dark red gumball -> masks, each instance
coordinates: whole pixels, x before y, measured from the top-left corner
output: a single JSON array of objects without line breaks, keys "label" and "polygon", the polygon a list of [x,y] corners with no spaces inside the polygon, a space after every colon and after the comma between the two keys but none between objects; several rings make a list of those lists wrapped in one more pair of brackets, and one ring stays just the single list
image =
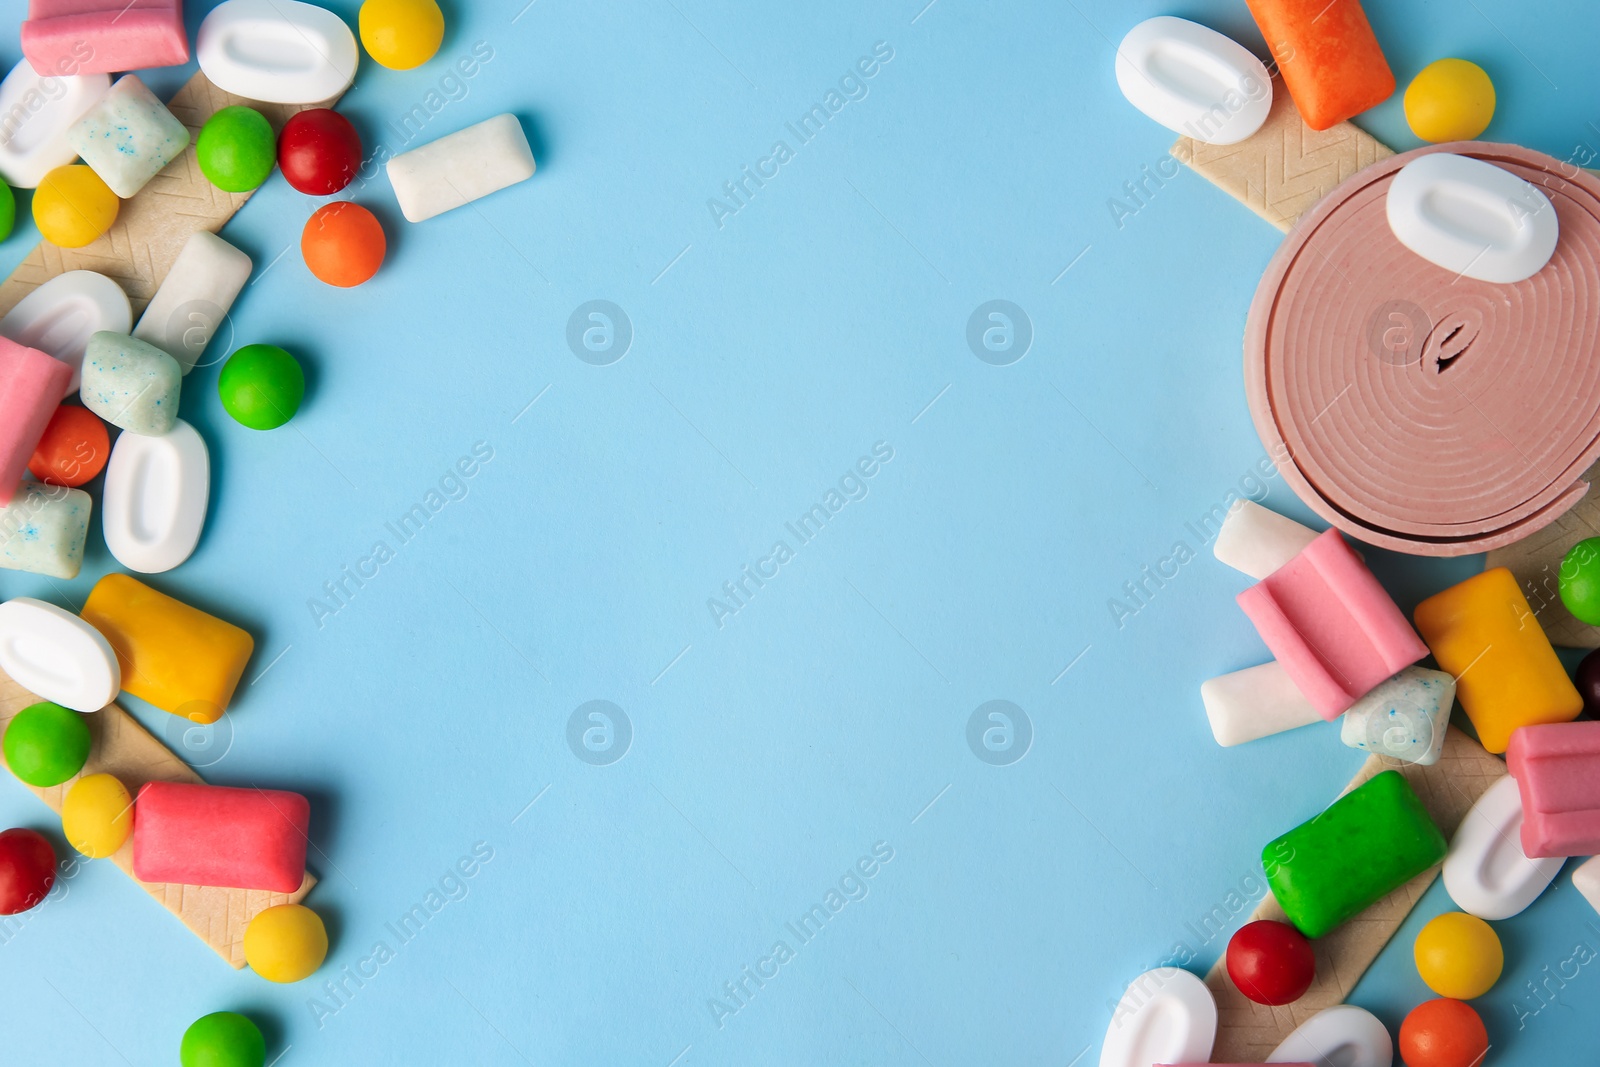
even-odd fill
[{"label": "dark red gumball", "polygon": [[278,165],[290,185],[300,192],[316,196],[331,195],[345,188],[355,177],[360,167],[363,149],[359,135],[348,119],[330,109],[316,108],[298,112],[284,124],[278,139]]},{"label": "dark red gumball", "polygon": [[1582,697],[1585,709],[1590,715],[1600,715],[1600,648],[1587,654],[1580,662],[1576,672],[1576,685]]},{"label": "dark red gumball", "polygon": [[0,832],[0,916],[8,916],[29,910],[42,902],[54,884],[56,858],[52,847],[46,838],[31,830],[17,828]]},{"label": "dark red gumball", "polygon": [[1315,976],[1315,959],[1310,941],[1294,927],[1286,923],[1270,920],[1258,920],[1245,925],[1231,938],[1226,951],[1226,966],[1233,983],[1250,1000],[1265,1005],[1285,1005],[1299,999],[1309,988]]}]

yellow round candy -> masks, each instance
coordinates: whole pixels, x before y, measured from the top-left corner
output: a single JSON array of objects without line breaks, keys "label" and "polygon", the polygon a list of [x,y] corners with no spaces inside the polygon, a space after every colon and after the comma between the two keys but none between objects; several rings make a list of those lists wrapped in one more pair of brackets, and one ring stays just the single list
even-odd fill
[{"label": "yellow round candy", "polygon": [[1488,922],[1460,911],[1439,915],[1424,926],[1418,935],[1414,948],[1415,961],[1421,978],[1428,987],[1442,997],[1467,1000],[1481,996],[1493,986],[1500,976],[1504,960],[1500,940]]},{"label": "yellow round candy", "polygon": [[1448,58],[1438,60],[1423,69],[1410,84],[1404,95],[1404,111],[1412,132],[1423,140],[1434,143],[1475,139],[1484,132],[1494,115],[1496,100],[1494,87],[1487,73],[1479,66],[1466,60]]},{"label": "yellow round candy", "polygon": [[297,903],[269,908],[261,912],[247,925],[243,945],[246,962],[261,978],[278,983],[297,982],[312,975],[322,965],[328,950],[328,940],[324,923],[314,911]]},{"label": "yellow round candy", "polygon": [[374,61],[387,68],[398,70],[409,70],[424,64],[437,53],[443,38],[445,26],[443,14],[435,0],[365,0],[359,12],[359,29],[362,42]]},{"label": "yellow round candy", "polygon": [[120,207],[120,200],[91,168],[85,165],[69,165],[56,168],[45,176],[35,192],[32,203],[33,217],[43,237],[60,248],[78,248],[89,244],[107,232],[116,220]]},{"label": "yellow round candy", "polygon": [[122,782],[111,774],[101,773],[83,777],[70,788],[63,802],[61,812],[64,834],[71,845],[82,854],[93,859],[110,857],[121,847],[131,833],[133,824],[133,800]]}]

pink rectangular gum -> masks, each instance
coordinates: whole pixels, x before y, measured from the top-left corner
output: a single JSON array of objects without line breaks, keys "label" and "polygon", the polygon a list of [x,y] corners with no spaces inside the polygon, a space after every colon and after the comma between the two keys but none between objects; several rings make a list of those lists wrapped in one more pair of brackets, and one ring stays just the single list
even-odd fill
[{"label": "pink rectangular gum", "polygon": [[1330,529],[1317,537],[1286,564],[1236,598],[1290,678],[1325,720],[1333,720],[1378,684],[1427,655],[1428,650],[1394,602],[1336,530]]},{"label": "pink rectangular gum", "polygon": [[1517,782],[1523,805],[1521,840],[1524,853],[1531,858],[1600,855],[1600,722],[1585,721],[1525,726],[1513,732],[1507,751],[1507,767]]},{"label": "pink rectangular gum", "polygon": [[185,64],[190,56],[180,0],[30,0],[29,17],[21,26],[21,49],[35,71],[44,76],[106,73]]},{"label": "pink rectangular gum", "polygon": [[134,808],[133,873],[140,881],[291,893],[299,889],[305,876],[309,805],[304,797],[290,792],[153,781],[139,791]]},{"label": "pink rectangular gum", "polygon": [[31,458],[71,379],[72,371],[69,365],[35,349],[28,348],[0,336],[0,505],[8,504],[17,490]]}]

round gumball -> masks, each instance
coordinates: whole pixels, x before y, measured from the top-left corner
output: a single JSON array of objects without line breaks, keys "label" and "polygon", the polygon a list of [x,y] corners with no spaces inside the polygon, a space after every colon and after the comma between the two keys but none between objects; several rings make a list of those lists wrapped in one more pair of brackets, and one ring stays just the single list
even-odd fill
[{"label": "round gumball", "polygon": [[234,1012],[217,1012],[202,1017],[190,1026],[183,1036],[180,1049],[180,1067],[263,1067],[266,1060],[265,1040],[260,1030],[249,1018]]},{"label": "round gumball", "polygon": [[74,405],[61,405],[51,418],[28,465],[29,471],[43,483],[74,488],[91,480],[103,470],[109,458],[110,448],[109,436],[104,422],[89,409]]},{"label": "round gumball", "polygon": [[0,180],[0,240],[3,240],[10,235],[15,223],[16,209],[15,195],[9,185]]},{"label": "round gumball", "polygon": [[375,62],[384,67],[397,70],[409,70],[424,64],[437,53],[443,38],[445,28],[444,15],[435,0],[365,0],[359,12],[358,25],[362,43]]},{"label": "round gumball", "polygon": [[301,367],[291,354],[279,347],[265,344],[253,344],[240,349],[229,358],[219,375],[218,390],[224,409],[239,423],[251,429],[270,430],[287,423],[296,413],[304,397],[305,381]]},{"label": "round gumball", "polygon": [[55,854],[48,840],[36,832],[25,829],[9,829],[0,833],[0,916],[15,915],[33,908],[43,901],[55,882]]},{"label": "round gumball", "polygon": [[1423,69],[1408,86],[1403,99],[1404,113],[1412,132],[1421,139],[1432,143],[1476,139],[1487,128],[1495,112],[1496,94],[1488,74],[1478,65],[1462,59],[1447,58],[1435,61]]},{"label": "round gumball", "polygon": [[328,939],[324,923],[316,913],[303,905],[289,904],[267,908],[251,920],[244,935],[243,948],[247,964],[262,978],[277,983],[297,982],[311,976],[322,965],[328,950]]},{"label": "round gumball", "polygon": [[45,788],[62,784],[80,772],[87,761],[92,745],[90,730],[82,716],[55,703],[41,702],[25,708],[12,719],[0,744],[6,763],[17,778],[34,787]]},{"label": "round gumball", "polygon": [[90,244],[108,231],[117,218],[121,202],[101,178],[88,166],[79,164],[59,167],[46,174],[35,191],[32,202],[33,217],[42,237],[61,248],[78,248]]},{"label": "round gumball", "polygon": [[1418,934],[1414,947],[1415,962],[1420,976],[1429,988],[1442,996],[1459,1000],[1473,999],[1486,993],[1499,978],[1503,965],[1503,952],[1500,940],[1488,923],[1478,917],[1462,912],[1450,912],[1438,916],[1428,922]]},{"label": "round gumball", "polygon": [[1563,604],[1572,615],[1590,625],[1600,625],[1600,536],[1579,541],[1565,554],[1558,572],[1558,591]]},{"label": "round gumball", "polygon": [[1399,1052],[1406,1067],[1479,1067],[1488,1049],[1487,1031],[1478,1013],[1467,1004],[1455,999],[1436,999],[1422,1004],[1411,1011],[1402,1023],[1399,1035]]},{"label": "round gumball", "polygon": [[1309,940],[1290,924],[1271,920],[1259,920],[1247,924],[1233,935],[1226,950],[1226,966],[1233,983],[1250,1000],[1265,1005],[1286,1005],[1298,999],[1309,989],[1315,975],[1314,953]]},{"label": "round gumball", "polygon": [[124,784],[112,774],[102,773],[86,776],[75,782],[64,798],[61,811],[63,832],[71,846],[90,859],[110,857],[120,849],[132,832],[134,802]]},{"label": "round gumball", "polygon": [[204,176],[215,186],[228,192],[247,192],[258,188],[270,175],[276,159],[276,140],[268,120],[258,111],[247,106],[233,105],[218,110],[204,125],[196,141],[197,161]]},{"label": "round gumball", "polygon": [[1600,714],[1600,648],[1586,654],[1579,664],[1575,676],[1576,685],[1583,699],[1585,711],[1592,716]]},{"label": "round gumball", "polygon": [[347,118],[328,108],[313,108],[295,114],[284,125],[278,139],[278,164],[289,184],[300,192],[316,196],[330,195],[343,189],[353,180],[361,164],[362,143],[354,127]]},{"label": "round gumball", "polygon": [[323,206],[310,217],[302,233],[302,254],[312,274],[325,283],[339,287],[354,287],[366,282],[377,272],[386,254],[386,238],[380,222],[368,209],[349,202],[338,202]]}]

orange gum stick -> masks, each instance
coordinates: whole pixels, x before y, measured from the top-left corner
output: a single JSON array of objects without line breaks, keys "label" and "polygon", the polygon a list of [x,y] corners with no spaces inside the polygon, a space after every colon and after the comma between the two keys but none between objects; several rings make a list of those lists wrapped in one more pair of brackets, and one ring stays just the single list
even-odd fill
[{"label": "orange gum stick", "polygon": [[1307,126],[1321,132],[1386,100],[1395,91],[1395,80],[1358,0],[1246,0],[1282,75],[1283,81]]}]

